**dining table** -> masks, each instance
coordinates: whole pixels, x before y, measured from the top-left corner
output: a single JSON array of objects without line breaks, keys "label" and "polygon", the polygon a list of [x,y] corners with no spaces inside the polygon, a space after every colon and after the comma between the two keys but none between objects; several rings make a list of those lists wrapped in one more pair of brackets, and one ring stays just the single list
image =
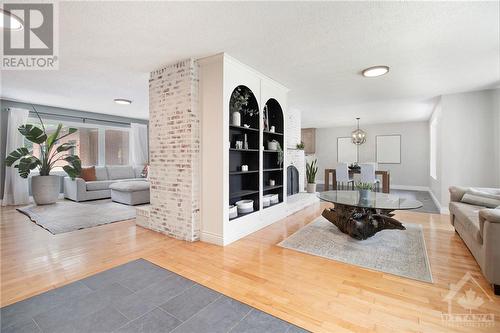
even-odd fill
[{"label": "dining table", "polygon": [[[324,191],[330,191],[330,185],[332,185],[332,190],[337,190],[336,171],[335,169],[325,169],[324,186]],[[386,170],[376,170],[375,173],[376,176],[381,176],[382,180],[381,182],[382,188],[382,193],[389,193],[390,189],[390,172]],[[361,174],[360,167],[355,169],[349,169],[349,176],[351,177],[355,174]],[[331,178],[332,184],[329,183]]]}]

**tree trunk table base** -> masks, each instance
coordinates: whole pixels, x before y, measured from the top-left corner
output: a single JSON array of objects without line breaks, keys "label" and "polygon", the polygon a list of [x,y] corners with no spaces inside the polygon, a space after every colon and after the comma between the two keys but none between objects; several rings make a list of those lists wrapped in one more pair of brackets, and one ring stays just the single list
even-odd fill
[{"label": "tree trunk table base", "polygon": [[380,231],[386,229],[396,229],[403,230],[407,229],[402,224],[402,223],[393,218],[394,214],[392,212],[393,210],[384,209],[364,208],[344,205],[336,203],[334,208],[324,210],[322,216],[339,228],[339,230],[358,240],[363,240],[368,238]]}]

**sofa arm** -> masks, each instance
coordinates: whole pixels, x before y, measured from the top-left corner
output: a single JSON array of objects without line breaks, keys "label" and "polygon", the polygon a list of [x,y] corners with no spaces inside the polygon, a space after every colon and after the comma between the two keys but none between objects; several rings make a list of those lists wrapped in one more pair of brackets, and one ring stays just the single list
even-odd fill
[{"label": "sofa arm", "polygon": [[69,177],[65,177],[64,180],[64,197],[74,201],[84,201],[85,199],[86,187],[86,183],[84,179],[80,178],[76,178],[73,180]]},{"label": "sofa arm", "polygon": [[469,188],[465,187],[456,186],[453,186],[449,187],[450,198],[450,202],[460,202],[462,198],[466,192]]},{"label": "sofa arm", "polygon": [[485,208],[487,209],[481,209],[479,212],[479,219],[481,224],[482,224],[486,221],[493,223],[500,223],[500,210],[499,208],[491,209]]}]

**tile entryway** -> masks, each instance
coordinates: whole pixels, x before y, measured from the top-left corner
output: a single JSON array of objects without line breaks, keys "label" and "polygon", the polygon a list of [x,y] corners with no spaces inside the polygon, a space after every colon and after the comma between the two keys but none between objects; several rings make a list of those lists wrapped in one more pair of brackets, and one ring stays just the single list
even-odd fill
[{"label": "tile entryway", "polygon": [[186,332],[307,332],[300,328],[226,296],[151,263],[143,259],[139,259],[8,306],[1,309],[1,332],[8,332]]}]

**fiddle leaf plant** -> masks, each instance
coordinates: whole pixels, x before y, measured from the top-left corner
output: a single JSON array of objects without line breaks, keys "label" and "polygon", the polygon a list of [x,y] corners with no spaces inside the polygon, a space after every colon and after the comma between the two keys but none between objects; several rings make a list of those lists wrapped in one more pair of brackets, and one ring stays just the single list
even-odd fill
[{"label": "fiddle leaf plant", "polygon": [[76,132],[77,128],[70,128],[66,131],[63,131],[63,125],[59,124],[56,130],[48,135],[43,122],[35,108],[33,108],[40,122],[41,128],[31,124],[22,125],[17,129],[26,139],[34,144],[39,145],[40,157],[34,156],[32,151],[25,147],[21,147],[13,151],[6,157],[5,162],[8,167],[13,166],[18,169],[19,175],[23,178],[27,178],[32,170],[39,168],[39,176],[49,176],[57,161],[66,161],[67,165],[62,166],[64,170],[72,180],[81,173],[81,162],[79,157],[69,151],[77,146],[71,143],[64,143],[56,147],[56,144],[62,139]]}]

